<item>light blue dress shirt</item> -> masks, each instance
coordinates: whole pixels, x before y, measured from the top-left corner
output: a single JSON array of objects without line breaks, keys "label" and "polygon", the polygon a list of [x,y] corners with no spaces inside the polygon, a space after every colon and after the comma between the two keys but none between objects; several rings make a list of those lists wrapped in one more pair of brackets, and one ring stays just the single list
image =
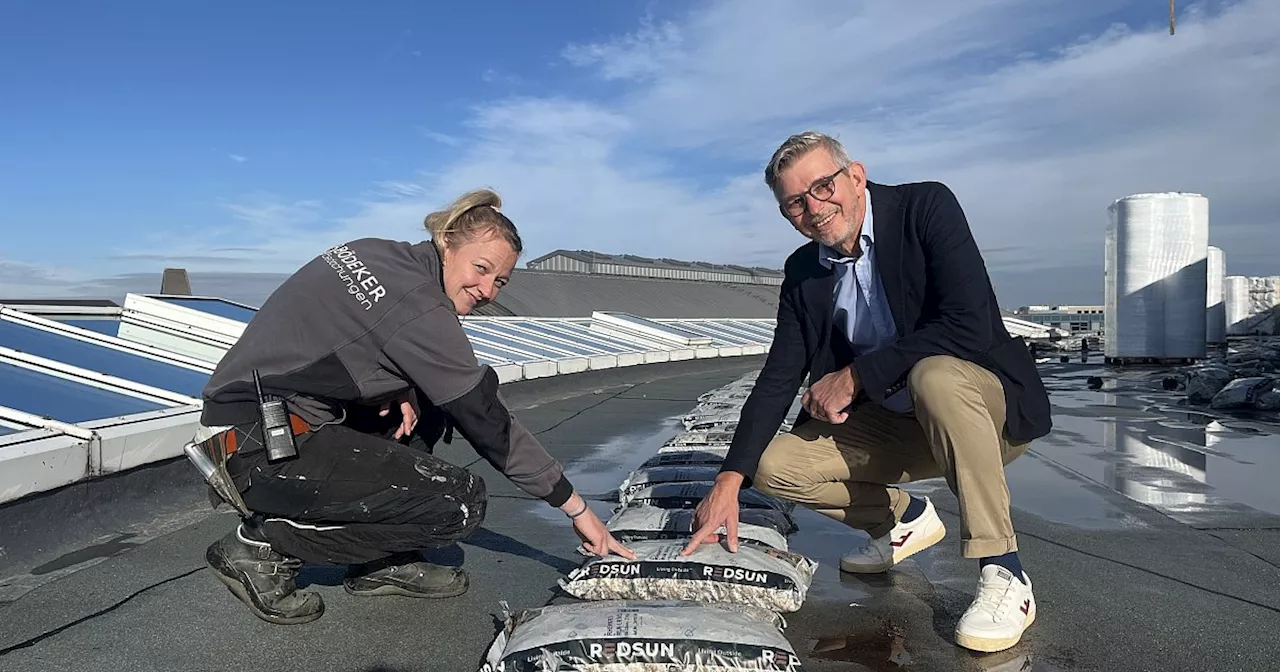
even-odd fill
[{"label": "light blue dress shirt", "polygon": [[[834,266],[837,277],[833,297],[835,324],[845,333],[855,357],[881,349],[896,342],[897,334],[892,315],[875,263],[874,224],[870,192],[864,189],[866,207],[859,236],[862,255],[855,257],[845,257],[832,248],[819,244],[819,260],[827,269]],[[912,403],[908,392],[905,388],[884,400],[883,407],[903,414],[912,410]]]}]

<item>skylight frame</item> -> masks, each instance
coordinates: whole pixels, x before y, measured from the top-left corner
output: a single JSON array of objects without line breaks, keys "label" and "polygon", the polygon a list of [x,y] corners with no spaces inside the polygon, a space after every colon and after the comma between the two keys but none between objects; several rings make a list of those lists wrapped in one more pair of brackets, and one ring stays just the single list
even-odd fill
[{"label": "skylight frame", "polygon": [[186,369],[207,373],[212,373],[215,367],[211,362],[156,346],[102,333],[17,309],[6,307],[0,307],[0,320],[7,321],[48,332],[57,336],[78,340]]},{"label": "skylight frame", "polygon": [[[235,339],[241,336],[248,323],[171,303],[165,300],[174,295],[154,294],[137,294],[131,293],[126,295],[122,312],[122,321],[129,318],[138,317],[154,322],[175,324]],[[193,296],[179,298],[216,299],[218,297]],[[250,306],[229,302],[248,309],[254,309]]]}]

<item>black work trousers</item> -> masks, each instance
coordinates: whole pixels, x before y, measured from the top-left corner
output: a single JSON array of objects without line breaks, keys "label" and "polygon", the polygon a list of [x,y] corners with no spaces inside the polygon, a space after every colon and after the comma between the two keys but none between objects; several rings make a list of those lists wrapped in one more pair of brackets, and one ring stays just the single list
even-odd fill
[{"label": "black work trousers", "polygon": [[420,433],[399,441],[389,439],[399,422],[399,412],[394,410],[385,418],[376,418],[376,411],[296,437],[298,457],[269,463],[256,425],[237,427],[243,448],[226,463],[245,503],[261,523],[261,529],[275,551],[308,562],[342,564],[367,563],[393,554],[449,545],[470,535],[484,520],[487,501],[484,481],[469,471],[436,457],[429,452],[438,433],[424,438]]}]

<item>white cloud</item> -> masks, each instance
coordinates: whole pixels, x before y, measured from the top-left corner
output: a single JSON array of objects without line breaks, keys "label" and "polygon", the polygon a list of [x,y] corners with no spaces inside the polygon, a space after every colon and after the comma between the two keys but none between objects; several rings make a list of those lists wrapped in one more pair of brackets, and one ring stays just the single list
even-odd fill
[{"label": "white cloud", "polygon": [[9,259],[0,258],[0,298],[20,298],[33,293],[44,295],[49,289],[65,287],[83,277],[71,270],[45,264],[37,264]]},{"label": "white cloud", "polygon": [[323,205],[317,200],[298,200],[291,202],[283,202],[268,193],[254,196],[242,202],[223,203],[223,207],[231,213],[236,219],[249,225],[253,230],[268,233],[312,224],[320,220],[323,212]]},{"label": "white cloud", "polygon": [[[836,132],[879,182],[943,179],[957,191],[982,246],[999,284],[1006,304],[1055,300],[1066,278],[1088,274],[1039,271],[1099,267],[1106,206],[1115,198],[1139,191],[1198,190],[1211,198],[1213,242],[1227,249],[1230,272],[1270,263],[1280,251],[1280,237],[1269,234],[1278,203],[1266,181],[1280,158],[1280,139],[1271,120],[1280,103],[1280,17],[1271,0],[1248,0],[1180,10],[1177,36],[1168,36],[1163,10],[1130,0],[1027,2],[1020,0],[877,2],[821,0],[800,4],[750,0],[718,0],[664,22],[642,21],[631,33],[564,47],[562,57],[588,79],[604,79],[618,96],[592,100],[551,89],[541,97],[492,100],[478,106],[465,125],[471,137],[448,136],[456,159],[417,176],[380,184],[351,215],[337,217],[308,201],[231,209],[247,222],[283,222],[293,245],[313,253],[339,236],[378,235],[418,240],[423,216],[464,190],[486,185],[499,189],[531,255],[562,247],[775,266],[802,240],[777,213],[759,175],[771,151],[788,134],[811,126]],[[1118,11],[1147,15],[1131,26],[1108,25]]]},{"label": "white cloud", "polygon": [[106,251],[99,257],[106,262],[105,270],[112,273],[135,274],[142,268],[160,268],[166,266],[181,266],[193,271],[290,272],[332,244],[345,240],[322,201],[311,199],[288,200],[269,193],[256,193],[234,200],[225,200],[218,204],[226,214],[226,221],[220,225],[199,228],[185,227],[172,230],[155,230],[114,249]]},{"label": "white cloud", "polygon": [[493,68],[489,68],[481,73],[481,81],[492,84],[494,83],[510,85],[520,84],[523,80],[517,75],[505,72]]},{"label": "white cloud", "polygon": [[1011,0],[904,3],[814,3],[809,13],[763,1],[712,3],[675,23],[643,23],[633,34],[566,48],[565,58],[609,80],[630,80],[629,93],[611,104],[555,97],[497,101],[477,111],[475,143],[454,164],[423,181],[429,198],[371,204],[356,220],[375,226],[482,183],[501,187],[532,248],[575,247],[775,265],[801,240],[775,212],[759,176],[760,166],[784,135],[813,125],[835,131],[881,182],[944,179],[958,192],[981,244],[1005,249],[987,259],[994,272],[1099,265],[1106,206],[1115,198],[1142,190],[1201,190],[1214,202],[1213,238],[1240,261],[1274,258],[1280,243],[1256,239],[1276,203],[1262,182],[1280,156],[1280,140],[1268,121],[1280,101],[1280,14],[1254,0],[1181,16],[1178,35],[1170,37],[1158,11],[1140,26],[1100,25],[1081,35],[1094,19],[1127,3],[1024,3]]},{"label": "white cloud", "polygon": [[680,58],[681,34],[675,23],[667,22],[656,25],[649,19],[645,19],[636,32],[614,38],[605,43],[570,44],[562,52],[563,57],[572,64],[579,66],[598,65],[602,76],[607,80],[648,78],[659,74],[672,62]]},{"label": "white cloud", "polygon": [[422,136],[426,138],[450,147],[456,147],[461,143],[461,139],[456,136],[443,133],[424,127],[418,127],[417,130]]},{"label": "white cloud", "polygon": [[232,153],[227,156],[232,161],[238,163],[243,163],[248,161],[248,157],[241,155]]}]

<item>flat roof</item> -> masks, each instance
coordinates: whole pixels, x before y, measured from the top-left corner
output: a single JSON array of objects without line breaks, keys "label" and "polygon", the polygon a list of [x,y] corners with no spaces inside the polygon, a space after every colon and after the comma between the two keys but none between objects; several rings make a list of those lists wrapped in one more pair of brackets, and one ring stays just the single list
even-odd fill
[{"label": "flat roof", "polygon": [[[1042,367],[1055,407],[1055,430],[1007,468],[1020,554],[1035,588],[1040,614],[1019,645],[999,654],[974,655],[953,645],[953,626],[971,599],[977,578],[976,561],[960,558],[957,504],[941,480],[921,482],[908,488],[932,497],[949,532],[945,541],[880,576],[854,576],[838,572],[838,557],[861,539],[855,532],[803,508],[790,546],[821,563],[803,609],[787,616],[786,634],[810,672],[847,669],[978,670],[1270,669],[1280,650],[1280,491],[1273,486],[1280,458],[1274,449],[1278,427],[1267,421],[1186,409],[1151,381],[1152,371],[1109,371],[1097,366],[1051,364]],[[11,570],[0,576],[0,665],[6,671],[134,669],[179,670],[263,669],[380,671],[475,670],[492,639],[503,600],[514,610],[569,600],[556,590],[556,581],[581,563],[575,537],[561,514],[515,489],[461,441],[436,453],[483,476],[492,497],[486,522],[474,537],[431,557],[466,567],[472,579],[468,594],[444,601],[350,597],[341,588],[341,567],[307,566],[301,582],[325,597],[325,617],[303,626],[272,626],[256,619],[203,567],[203,549],[236,524],[232,515],[211,513],[191,469],[181,464],[123,477],[108,486],[127,495],[110,505],[86,483],[71,502],[56,494],[0,511],[0,537]],[[573,376],[512,384],[507,395],[519,418],[568,466],[570,476],[603,518],[611,514],[610,496],[627,473],[683,428],[677,422],[705,392],[730,383],[761,364],[759,357],[676,363],[616,371],[573,388]],[[15,572],[13,539],[53,529],[64,542]],[[1084,381],[1093,374],[1110,378],[1105,390],[1090,390]]]}]

